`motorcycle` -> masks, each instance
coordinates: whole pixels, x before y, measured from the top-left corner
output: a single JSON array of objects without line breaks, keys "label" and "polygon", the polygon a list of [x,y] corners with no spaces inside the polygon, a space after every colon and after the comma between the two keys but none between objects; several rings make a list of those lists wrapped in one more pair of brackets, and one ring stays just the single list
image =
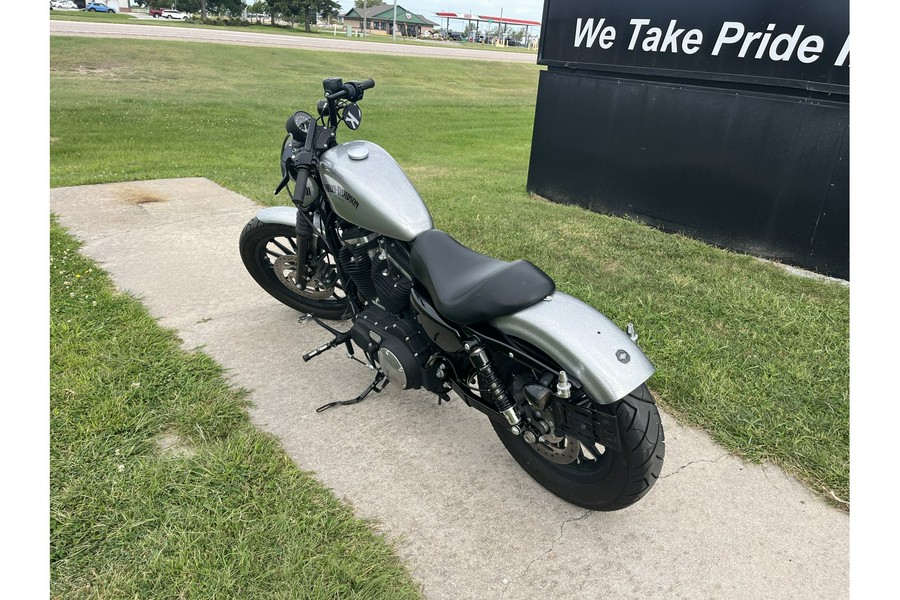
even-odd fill
[{"label": "motorcycle", "polygon": [[[666,448],[660,415],[646,382],[655,369],[637,345],[632,323],[624,331],[590,306],[556,289],[552,278],[527,260],[505,262],[473,251],[434,226],[427,207],[397,162],[383,148],[369,141],[337,142],[336,135],[340,123],[355,131],[363,118],[358,104],[375,81],[344,81],[336,77],[323,80],[324,98],[317,102],[318,118],[299,110],[286,121],[287,134],[280,148],[282,179],[274,193],[287,189],[294,205],[263,208],[247,223],[240,237],[240,255],[251,276],[268,294],[329,331],[333,339],[303,356],[304,362],[334,348],[345,347],[348,355],[375,371],[374,381],[355,399],[327,404],[317,410],[358,402],[389,384],[401,389],[424,389],[449,402],[451,392],[487,416],[504,447],[533,479],[560,498],[584,508],[603,511],[623,509],[643,497],[658,480]],[[352,325],[343,332],[324,321],[347,321]]]}]

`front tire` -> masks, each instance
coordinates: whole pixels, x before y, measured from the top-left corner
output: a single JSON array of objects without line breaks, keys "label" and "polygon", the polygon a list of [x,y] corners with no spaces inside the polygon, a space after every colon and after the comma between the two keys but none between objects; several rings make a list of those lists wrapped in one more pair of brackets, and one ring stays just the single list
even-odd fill
[{"label": "front tire", "polygon": [[277,223],[267,223],[253,217],[247,224],[242,232],[239,244],[242,261],[254,280],[275,299],[295,310],[329,320],[342,320],[350,317],[349,303],[336,279],[334,257],[323,249],[316,252],[311,239],[309,256],[307,260],[309,280],[305,289],[300,291],[293,283],[296,260],[296,233],[293,227]]},{"label": "front tire", "polygon": [[[572,438],[564,438],[569,444],[579,444],[578,457],[566,464],[546,458],[551,445],[540,448],[527,443],[521,436],[513,435],[505,425],[491,421],[500,440],[513,457],[528,474],[544,487],[559,497],[580,507],[600,511],[611,511],[625,508],[641,499],[655,483],[660,475],[665,453],[664,433],[659,413],[653,397],[646,385],[642,384],[638,389],[615,403],[597,406],[600,410],[616,417],[621,437],[621,451],[613,451],[601,447],[587,448]],[[565,442],[551,447],[558,454]]]}]

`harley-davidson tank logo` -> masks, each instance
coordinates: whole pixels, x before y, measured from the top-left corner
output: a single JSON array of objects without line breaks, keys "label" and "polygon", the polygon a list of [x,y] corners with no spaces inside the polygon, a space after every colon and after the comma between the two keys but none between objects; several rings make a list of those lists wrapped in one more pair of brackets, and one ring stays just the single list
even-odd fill
[{"label": "harley-davidson tank logo", "polygon": [[352,195],[340,186],[326,181],[325,186],[326,190],[332,194],[346,201],[356,209],[359,207],[359,201]]}]

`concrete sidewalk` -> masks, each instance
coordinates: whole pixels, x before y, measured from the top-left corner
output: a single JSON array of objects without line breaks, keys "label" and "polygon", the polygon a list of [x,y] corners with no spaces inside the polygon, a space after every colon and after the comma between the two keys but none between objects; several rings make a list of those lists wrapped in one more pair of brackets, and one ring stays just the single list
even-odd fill
[{"label": "concrete sidewalk", "polygon": [[671,416],[663,414],[667,443],[666,462],[659,482],[642,501],[616,513],[592,513],[560,501],[531,480],[504,450],[485,417],[458,400],[438,407],[435,396],[417,391],[399,392],[391,387],[358,405],[338,407],[317,415],[315,408],[329,401],[353,398],[371,382],[372,372],[335,350],[303,364],[300,355],[331,338],[313,323],[298,325],[297,314],[269,297],[249,277],[238,256],[238,237],[258,205],[205,179],[192,178],[52,189],[51,208],[73,235],[85,242],[83,253],[99,262],[121,288],[139,297],[163,326],[177,330],[187,350],[200,347],[227,369],[234,384],[251,389],[252,419],[259,427],[276,435],[299,466],[312,471],[363,517],[373,518],[398,545],[403,558],[429,599],[542,598],[729,598],[848,598],[849,514],[831,507],[777,468],[745,464],[712,442],[705,434],[679,425]]}]

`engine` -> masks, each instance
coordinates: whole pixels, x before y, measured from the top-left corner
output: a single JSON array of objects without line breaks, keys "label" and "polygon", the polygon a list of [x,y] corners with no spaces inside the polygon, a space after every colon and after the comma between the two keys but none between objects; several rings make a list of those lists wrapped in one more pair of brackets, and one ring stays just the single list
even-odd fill
[{"label": "engine", "polygon": [[438,364],[427,366],[433,352],[428,343],[428,338],[421,331],[412,317],[398,317],[375,306],[359,314],[351,330],[352,340],[370,357],[374,359],[389,381],[401,389],[425,388],[434,391],[443,391],[443,385],[437,377]]},{"label": "engine", "polygon": [[351,278],[366,304],[366,309],[358,315],[351,330],[352,339],[377,365],[391,383],[402,389],[425,388],[434,391],[443,391],[443,384],[437,378],[439,363],[426,366],[433,353],[427,336],[413,317],[410,308],[410,292],[413,284],[396,265],[408,265],[408,256],[404,249],[365,229],[352,227],[342,232],[343,245],[338,254],[338,260],[344,273]]}]

